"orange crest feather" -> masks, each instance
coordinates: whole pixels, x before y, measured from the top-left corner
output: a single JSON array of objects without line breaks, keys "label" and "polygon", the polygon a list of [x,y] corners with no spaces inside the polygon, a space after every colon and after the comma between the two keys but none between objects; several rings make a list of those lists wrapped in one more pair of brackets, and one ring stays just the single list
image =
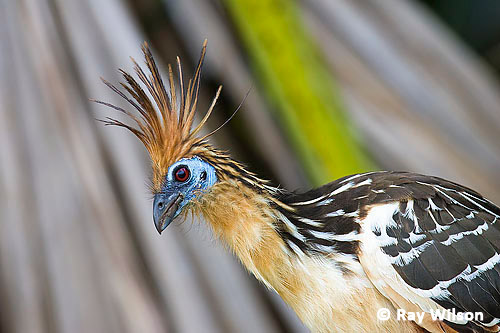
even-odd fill
[{"label": "orange crest feather", "polygon": [[103,122],[108,125],[123,127],[129,130],[140,139],[148,151],[152,161],[153,172],[152,189],[155,193],[160,191],[164,177],[170,165],[181,158],[194,156],[193,146],[201,142],[216,131],[202,137],[196,136],[208,119],[220,94],[222,86],[219,87],[208,110],[198,125],[192,130],[193,122],[196,110],[201,76],[201,70],[206,52],[207,40],[205,40],[202,47],[201,53],[194,77],[190,79],[186,91],[184,87],[182,70],[179,56],[177,60],[179,97],[176,92],[177,89],[171,65],[168,66],[168,77],[169,89],[167,90],[158,69],[147,43],[143,44],[142,48],[145,58],[145,62],[149,71],[148,76],[132,57],[134,69],[138,78],[146,87],[152,99],[135,79],[125,71],[119,70],[127,83],[120,83],[132,98],[107,81],[102,79],[105,84],[129,103],[139,112],[139,116],[117,106],[101,101],[95,102],[108,106],[125,114],[134,121],[137,127],[133,127],[118,120],[109,117]]}]

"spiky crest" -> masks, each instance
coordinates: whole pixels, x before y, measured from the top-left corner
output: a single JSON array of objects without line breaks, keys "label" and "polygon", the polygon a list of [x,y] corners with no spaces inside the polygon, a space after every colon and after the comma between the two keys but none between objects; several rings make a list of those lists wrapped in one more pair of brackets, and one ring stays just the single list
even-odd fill
[{"label": "spiky crest", "polygon": [[[178,87],[175,82],[172,67],[168,64],[168,78],[169,90],[166,89],[159,71],[148,45],[146,41],[142,46],[142,50],[149,73],[147,75],[132,57],[134,69],[139,79],[146,87],[151,99],[136,79],[123,70],[119,70],[126,82],[120,84],[132,98],[106,80],[102,79],[105,84],[129,103],[139,112],[139,117],[122,108],[106,102],[96,101],[98,103],[108,106],[125,114],[134,121],[137,127],[132,126],[113,118],[107,117],[103,122],[107,125],[123,127],[129,130],[140,139],[148,151],[152,161],[153,172],[152,187],[153,192],[160,191],[164,177],[170,165],[181,158],[208,153],[211,147],[206,144],[202,144],[213,132],[201,137],[197,136],[213,110],[223,86],[219,86],[211,105],[198,125],[193,129],[193,122],[197,106],[202,67],[206,51],[207,39],[203,44],[197,67],[193,78],[189,80],[186,91],[184,86],[182,69],[179,56],[177,57]],[[180,96],[176,95],[178,89]],[[213,152],[209,152],[212,157]]]}]

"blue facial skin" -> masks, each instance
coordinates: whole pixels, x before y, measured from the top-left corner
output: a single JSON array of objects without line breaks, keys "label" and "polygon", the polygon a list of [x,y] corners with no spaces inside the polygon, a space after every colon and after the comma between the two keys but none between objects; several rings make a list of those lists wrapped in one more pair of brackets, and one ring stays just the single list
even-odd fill
[{"label": "blue facial skin", "polygon": [[[163,187],[159,193],[155,194],[153,205],[153,217],[156,228],[160,234],[182,211],[185,206],[197,195],[199,195],[211,188],[216,183],[217,179],[215,169],[209,164],[196,156],[188,159],[181,159],[170,166],[166,175]],[[189,172],[189,177],[184,181],[176,180],[175,173],[184,166]]]}]

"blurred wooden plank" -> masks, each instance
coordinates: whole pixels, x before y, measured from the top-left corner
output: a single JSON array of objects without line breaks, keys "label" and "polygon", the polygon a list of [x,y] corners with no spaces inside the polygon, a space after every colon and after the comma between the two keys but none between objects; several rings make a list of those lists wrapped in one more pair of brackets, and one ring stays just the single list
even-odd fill
[{"label": "blurred wooden plank", "polygon": [[[450,93],[447,85],[439,83],[448,76],[439,75],[427,70],[432,54],[427,54],[427,63],[412,61],[412,48],[398,46],[395,41],[386,31],[407,29],[406,22],[398,20],[398,27],[385,27],[377,22],[385,20],[375,11],[370,11],[368,7],[376,6],[374,2],[370,5],[358,1],[348,2],[341,1],[335,2],[318,1],[312,6],[319,17],[328,21],[331,28],[362,57],[363,61],[369,64],[386,83],[409,104],[410,108],[431,120],[442,130],[446,131],[452,140],[466,149],[485,163],[497,166],[500,162],[500,156],[495,153],[495,149],[483,143],[481,136],[476,136],[470,125],[470,121],[462,118],[466,111]],[[419,29],[420,40],[425,37],[425,30]],[[454,50],[448,50],[447,54],[452,54]],[[437,54],[435,58],[439,59],[441,55]],[[413,11],[413,17],[418,15]],[[477,140],[470,140],[474,136]],[[397,6],[395,1],[392,5]],[[433,45],[429,43],[427,47]]]},{"label": "blurred wooden plank", "polygon": [[[6,52],[2,54],[11,61],[9,76],[2,76],[2,86],[8,86],[10,95],[0,107],[2,118],[18,124],[16,136],[10,131],[2,132],[11,137],[3,142],[16,141],[15,153],[20,156],[14,164],[2,163],[2,183],[8,182],[6,196],[13,198],[17,204],[7,207],[8,220],[26,229],[16,234],[15,228],[3,228],[2,238],[13,239],[26,253],[27,260],[7,263],[1,271],[15,272],[14,267],[19,266],[19,276],[12,275],[2,278],[2,289],[6,289],[13,306],[9,314],[7,332],[63,331],[80,332],[97,331],[165,331],[161,317],[155,306],[143,276],[120,212],[98,151],[91,125],[93,121],[85,111],[82,97],[68,64],[67,54],[63,52],[52,9],[45,1],[33,2],[3,2],[2,6],[7,7],[9,15],[2,23],[10,35],[8,44],[2,43]],[[6,257],[23,256],[23,252],[12,246],[1,252]],[[31,288],[26,282],[19,287],[27,290],[7,289],[11,285],[16,286],[18,281],[33,279]],[[23,170],[23,176],[16,176],[16,170]],[[26,238],[19,238],[23,232]]]},{"label": "blurred wooden plank", "polygon": [[[491,103],[495,98],[495,83],[488,74],[482,79],[480,66],[474,61],[468,62],[466,57],[456,56],[463,53],[460,47],[447,40],[447,35],[438,32],[443,45],[448,45],[446,51],[436,52],[423,52],[437,42],[430,32],[441,31],[437,25],[432,29],[417,30],[415,26],[431,20],[420,11],[411,9],[405,1],[393,4],[411,18],[414,29],[408,29],[404,20],[388,19],[386,2],[341,1],[331,2],[306,0],[302,3],[307,14],[307,20],[331,64],[336,76],[340,77],[345,99],[364,134],[369,147],[385,168],[396,168],[438,175],[467,185],[480,191],[493,200],[500,201],[499,180],[500,164],[497,140],[492,139],[500,130],[493,120],[485,130],[471,119],[477,118],[477,110],[482,109],[484,118],[492,112]],[[461,92],[465,89],[475,91],[476,80],[482,80],[483,94],[488,96],[489,103],[477,103],[478,96],[469,99]],[[457,72],[473,72],[473,80],[468,81],[464,76],[457,85]],[[407,31],[404,37],[394,37],[394,31]],[[418,39],[409,37],[419,30]],[[461,58],[461,62],[448,60],[451,58]],[[433,70],[435,66],[443,68],[439,71]]]},{"label": "blurred wooden plank", "polygon": [[[14,58],[12,52],[0,52],[0,210],[0,293],[3,305],[0,314],[0,330],[6,331],[33,332],[43,332],[46,327],[45,314],[41,306],[44,295],[43,288],[47,284],[46,276],[41,265],[37,265],[37,261],[40,257],[32,254],[40,253],[41,245],[36,233],[38,228],[34,209],[25,209],[25,202],[34,203],[35,199],[30,187],[29,161],[25,152],[19,147],[24,147],[26,143],[16,114],[18,79],[16,75]],[[0,50],[8,50],[13,46],[11,30],[13,26],[9,24],[4,24],[4,29],[0,29]],[[0,0],[0,21],[8,22],[13,18],[6,14],[10,5]]]},{"label": "blurred wooden plank", "polygon": [[[500,100],[498,89],[499,82],[493,75],[492,70],[461,42],[445,27],[437,21],[433,14],[417,3],[410,1],[397,2],[376,0],[372,2],[375,6],[369,6],[382,18],[379,22],[386,26],[385,31],[392,36],[400,49],[407,49],[406,54],[411,58],[415,58],[420,63],[425,64],[424,69],[428,72],[433,73],[434,79],[438,80],[442,77],[446,79],[442,86],[451,94],[453,99],[466,110],[466,122],[474,126],[478,126],[481,133],[498,149],[500,145],[497,134],[500,126],[500,112],[498,112]],[[474,110],[473,114],[470,110]]]}]

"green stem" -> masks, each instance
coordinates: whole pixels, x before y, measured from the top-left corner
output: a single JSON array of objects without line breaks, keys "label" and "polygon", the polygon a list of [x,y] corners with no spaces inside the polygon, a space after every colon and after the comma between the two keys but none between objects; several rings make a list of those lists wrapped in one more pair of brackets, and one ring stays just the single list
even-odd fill
[{"label": "green stem", "polygon": [[317,185],[348,174],[365,171],[374,167],[365,154],[350,129],[351,127],[341,105],[337,91],[328,69],[319,55],[318,51],[304,29],[294,1],[280,0],[225,0],[226,5],[243,40],[259,79],[290,141],[312,182]]}]

